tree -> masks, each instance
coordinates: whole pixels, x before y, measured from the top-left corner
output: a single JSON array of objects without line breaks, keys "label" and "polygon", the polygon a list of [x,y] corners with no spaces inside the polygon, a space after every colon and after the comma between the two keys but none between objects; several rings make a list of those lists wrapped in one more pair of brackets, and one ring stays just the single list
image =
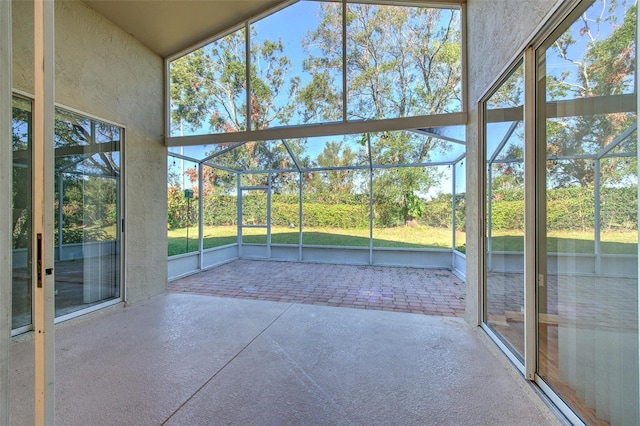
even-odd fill
[{"label": "tree", "polygon": [[[429,189],[440,177],[434,169],[430,170],[424,167],[398,167],[374,170],[373,188],[374,202],[376,209],[376,219],[379,224],[386,226],[396,226],[402,224],[409,224],[415,219],[421,217],[424,210],[424,198]],[[428,160],[433,138],[425,138],[410,132],[388,132],[374,136],[371,141],[372,149],[371,155],[374,163],[399,166],[424,162]]]},{"label": "tree", "polygon": [[[461,110],[461,81],[459,12],[445,9],[361,4],[348,4],[347,9],[346,55],[348,111],[349,119],[374,119],[444,113]],[[341,95],[330,85],[324,83],[329,76],[339,74],[342,68],[342,8],[340,3],[322,3],[320,23],[316,31],[309,33],[304,45],[314,47],[322,53],[318,57],[310,56],[304,65],[314,78],[302,91],[300,100],[308,109],[308,116],[327,115],[326,108],[341,111]],[[311,106],[320,105],[322,114]]]},{"label": "tree", "polygon": [[[557,60],[569,66],[569,70],[559,73],[549,73],[546,82],[547,98],[552,101],[558,100],[616,96],[634,92],[636,49],[635,43],[637,4],[628,7],[616,1],[610,2],[603,1],[595,4],[580,17],[580,27],[567,30],[547,52],[547,61]],[[551,118],[547,122],[547,155],[552,158],[559,157],[575,157],[597,154],[636,120],[636,112],[619,112],[609,114],[581,115],[570,117]],[[552,187],[593,186],[595,175],[593,159],[576,158],[571,160],[553,160],[547,163],[548,174],[554,177],[548,182]],[[620,161],[609,161],[602,164],[601,175],[618,180],[622,174],[633,171],[628,167],[620,169]],[[620,23],[616,12],[627,7]]]},{"label": "tree", "polygon": [[286,126],[295,108],[295,102],[275,102],[283,90],[288,90],[291,100],[298,89],[299,77],[295,76],[288,78],[291,61],[284,53],[282,40],[265,40],[260,44],[252,44],[250,52],[250,61],[249,78],[247,78],[247,70],[245,30],[241,29],[207,45],[176,60],[171,63],[171,105],[172,131],[183,133],[185,124],[188,130],[197,131],[207,124],[212,132],[231,132],[248,130],[247,115],[247,80],[251,80],[250,107],[251,130],[267,129],[273,122]]},{"label": "tree", "polygon": [[[308,183],[314,193],[338,197],[342,195],[350,195],[354,193],[356,189],[355,175],[352,170],[344,169],[316,171],[312,172]],[[328,141],[323,150],[317,157],[313,165],[315,167],[328,169],[352,166],[357,161],[358,154],[342,141]]]}]

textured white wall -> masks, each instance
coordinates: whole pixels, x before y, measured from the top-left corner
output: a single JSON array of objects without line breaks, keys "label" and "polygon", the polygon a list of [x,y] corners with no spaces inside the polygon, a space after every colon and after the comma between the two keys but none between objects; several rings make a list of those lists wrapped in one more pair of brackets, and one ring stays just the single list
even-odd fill
[{"label": "textured white wall", "polygon": [[467,196],[466,200],[467,216],[466,231],[467,235],[466,308],[465,318],[473,324],[477,324],[479,316],[478,296],[481,274],[479,263],[481,254],[479,247],[482,236],[479,227],[481,220],[478,216],[479,204],[482,200],[479,185],[482,181],[484,168],[479,162],[478,141],[478,102],[490,85],[517,54],[524,49],[524,45],[544,18],[557,4],[559,0],[468,0],[467,7],[468,77],[469,120],[467,126]]},{"label": "textured white wall", "polygon": [[[12,148],[9,142],[11,133],[11,52],[12,51],[10,25],[11,7],[9,2],[0,2],[0,195],[3,200],[8,200],[11,195],[12,173]],[[12,323],[11,312],[12,274],[4,272],[0,276],[0,424],[10,424],[10,400],[9,396],[10,384],[10,337]],[[0,217],[0,270],[5,271],[11,270],[11,259],[12,253],[10,241],[12,237],[12,223],[9,203],[4,201]]]},{"label": "textured white wall", "polygon": [[[79,111],[125,126],[125,188],[126,282],[129,301],[136,301],[165,291],[167,282],[166,179],[166,149],[163,145],[163,59],[79,1],[57,1],[56,6],[56,102]],[[14,85],[14,89],[33,93],[33,6],[31,0],[14,1]]]}]

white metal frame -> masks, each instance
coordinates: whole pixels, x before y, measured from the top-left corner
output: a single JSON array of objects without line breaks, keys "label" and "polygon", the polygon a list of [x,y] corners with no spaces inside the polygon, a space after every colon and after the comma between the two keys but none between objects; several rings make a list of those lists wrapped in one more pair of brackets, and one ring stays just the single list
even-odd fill
[{"label": "white metal frame", "polygon": [[275,127],[261,130],[186,136],[165,137],[165,146],[170,147],[207,145],[230,143],[243,143],[247,141],[259,141],[316,137],[380,132],[387,131],[412,130],[428,127],[439,127],[465,125],[467,120],[467,115],[464,111],[455,113],[383,119],[382,120],[338,122],[280,127]]},{"label": "white metal frame", "polygon": [[[243,228],[251,228],[266,229],[266,240],[267,258],[271,258],[271,210],[272,172],[264,172],[260,174],[267,174],[267,185],[259,186],[243,186],[241,183],[241,172],[237,176],[237,224],[237,239],[239,255],[242,258],[243,250],[243,245],[249,245],[243,242]],[[244,224],[243,219],[243,201],[245,193],[251,191],[264,192],[266,197],[266,225],[256,225]],[[199,219],[200,224],[203,224],[202,215]],[[202,233],[199,238],[202,246]]]},{"label": "white metal frame", "polygon": [[[459,271],[455,271],[456,256],[463,255],[456,249],[456,168],[466,157],[465,153],[450,161],[430,162],[403,164],[374,164],[371,155],[371,141],[367,136],[367,144],[368,164],[356,166],[318,167],[302,167],[286,140],[282,141],[296,168],[294,169],[238,170],[216,164],[211,161],[225,153],[244,145],[244,143],[238,143],[210,155],[199,160],[186,155],[170,152],[167,156],[197,163],[199,170],[199,193],[202,194],[202,185],[203,165],[236,174],[236,190],[239,195],[236,203],[237,213],[237,235],[238,257],[244,257],[242,237],[242,228],[253,227],[267,228],[267,258],[271,257],[270,221],[271,217],[270,203],[271,193],[271,176],[275,173],[294,173],[299,174],[299,224],[298,261],[303,261],[303,222],[302,218],[303,206],[303,189],[304,183],[303,174],[314,171],[351,170],[366,170],[369,174],[369,245],[368,264],[374,264],[374,252],[376,248],[373,244],[373,175],[376,169],[448,166],[452,168],[452,232],[451,263],[450,268],[463,279]],[[240,194],[248,190],[266,190],[268,199],[267,220],[268,226],[245,226],[242,222],[242,198]],[[203,221],[204,206],[203,197],[199,197],[199,270],[205,270],[204,257],[203,230],[204,226]],[[247,187],[241,185],[241,176],[245,174],[267,174],[269,178],[269,186]],[[441,138],[441,136],[429,131],[417,128],[416,132],[432,137]],[[442,137],[443,140],[464,145],[464,142],[450,137]],[[407,249],[384,248],[388,251],[402,251]],[[414,249],[420,251],[430,249]]]}]

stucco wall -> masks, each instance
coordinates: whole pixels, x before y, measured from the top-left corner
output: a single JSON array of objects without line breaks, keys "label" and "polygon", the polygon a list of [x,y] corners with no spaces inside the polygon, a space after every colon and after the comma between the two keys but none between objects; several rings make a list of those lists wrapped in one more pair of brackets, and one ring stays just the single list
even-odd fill
[{"label": "stucco wall", "polygon": [[469,119],[466,130],[467,134],[467,216],[466,231],[467,235],[466,308],[465,318],[473,324],[477,324],[479,319],[478,303],[480,278],[482,272],[479,267],[480,243],[482,236],[479,232],[481,220],[478,215],[478,206],[482,199],[479,185],[482,181],[484,168],[479,158],[478,145],[478,102],[491,84],[516,55],[524,49],[524,45],[548,13],[558,4],[558,0],[468,0],[467,6],[468,64],[468,79]]},{"label": "stucco wall", "polygon": [[[12,148],[9,143],[11,131],[11,109],[9,100],[11,96],[11,57],[10,4],[6,2],[0,2],[0,193],[5,200],[11,194],[12,172]],[[12,274],[6,273],[0,274],[0,424],[10,424],[10,400],[9,396],[10,382],[10,338],[12,320],[11,316]],[[11,217],[7,208],[6,215],[4,209],[0,214],[0,264],[0,271],[11,271],[11,246],[8,242],[12,239],[12,224]],[[6,139],[7,143],[3,143]],[[10,203],[2,203],[6,205]]]},{"label": "stucco wall", "polygon": [[[163,145],[163,59],[79,1],[57,1],[56,6],[56,103],[96,117],[122,125],[126,128],[124,145],[125,231],[125,275],[129,301],[136,301],[165,291],[167,279],[166,184],[166,149]],[[14,88],[29,93],[33,93],[33,6],[31,1],[20,0],[14,3],[14,62]]]}]

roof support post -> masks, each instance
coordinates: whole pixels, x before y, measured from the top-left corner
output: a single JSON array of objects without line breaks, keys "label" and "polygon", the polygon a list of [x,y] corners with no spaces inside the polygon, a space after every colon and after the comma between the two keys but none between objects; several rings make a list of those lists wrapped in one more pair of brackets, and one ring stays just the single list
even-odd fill
[{"label": "roof support post", "polygon": [[454,162],[451,167],[452,169],[452,231],[452,249],[451,268],[455,270],[455,260],[456,238],[456,228],[457,224],[456,217],[456,171],[457,162]]},{"label": "roof support post", "polygon": [[302,222],[303,218],[303,180],[304,182],[303,176],[304,176],[302,172],[299,172],[299,247],[298,260],[302,262],[303,256],[302,257],[303,234]]},{"label": "roof support post", "polygon": [[347,42],[346,38],[347,28],[346,18],[347,14],[347,7],[346,0],[342,0],[342,5],[342,74],[342,122],[345,123],[347,122],[347,117],[348,111],[347,107],[348,97],[348,93],[347,84],[348,86],[346,66],[347,62],[346,58],[347,56]]},{"label": "roof support post", "polygon": [[241,187],[241,174],[236,172],[237,188],[237,206],[237,235],[238,253],[238,257],[241,258],[243,257],[243,248],[242,243],[243,239],[242,232],[242,220],[243,216],[242,211],[242,201],[243,193]]},{"label": "roof support post", "polygon": [[250,24],[247,20],[244,27],[245,33],[245,56],[246,90],[246,130],[249,131],[253,130],[252,116],[251,112],[252,108],[251,91],[252,93],[251,78],[251,60],[250,37]]},{"label": "roof support post", "polygon": [[204,223],[204,215],[203,217],[204,209],[204,194],[203,171],[204,167],[203,163],[199,163],[198,166],[198,232],[199,236],[198,240],[199,262],[199,269],[204,271],[204,245],[203,241]]},{"label": "roof support post", "polygon": [[369,240],[369,264],[373,265],[373,220],[374,215],[373,194],[373,181],[374,173],[373,169],[368,169],[369,177],[369,227],[370,231]]},{"label": "roof support post", "polygon": [[369,250],[369,264],[373,266],[373,219],[374,215],[373,194],[373,182],[374,172],[372,160],[372,156],[370,135],[371,134],[367,133],[367,148],[369,160],[369,214],[369,225],[370,233]]},{"label": "roof support post", "polygon": [[594,241],[595,263],[595,271],[596,275],[601,275],[601,262],[602,258],[601,253],[601,179],[601,161],[598,157],[593,164],[594,168],[594,205]]},{"label": "roof support post", "polygon": [[271,203],[272,181],[272,173],[268,173],[268,177],[266,193],[267,203],[267,212],[266,210],[267,215],[266,219],[267,223],[267,258],[270,259],[271,257],[271,247],[272,243],[271,226]]}]

